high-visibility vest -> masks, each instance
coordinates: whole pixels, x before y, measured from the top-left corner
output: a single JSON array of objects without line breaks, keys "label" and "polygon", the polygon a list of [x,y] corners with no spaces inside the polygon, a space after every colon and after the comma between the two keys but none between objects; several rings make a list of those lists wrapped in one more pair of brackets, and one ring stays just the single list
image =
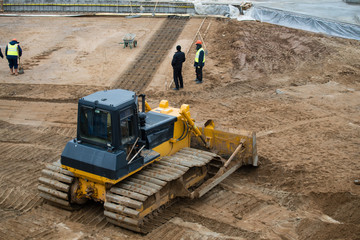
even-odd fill
[{"label": "high-visibility vest", "polygon": [[[205,49],[201,48],[196,52],[195,61],[197,64],[199,61],[200,50],[201,51],[205,51],[203,50]],[[203,64],[205,61],[205,55],[204,53],[203,60]]]},{"label": "high-visibility vest", "polygon": [[13,44],[15,45],[8,44],[8,48],[7,55],[10,56],[19,56],[18,51],[18,44]]}]

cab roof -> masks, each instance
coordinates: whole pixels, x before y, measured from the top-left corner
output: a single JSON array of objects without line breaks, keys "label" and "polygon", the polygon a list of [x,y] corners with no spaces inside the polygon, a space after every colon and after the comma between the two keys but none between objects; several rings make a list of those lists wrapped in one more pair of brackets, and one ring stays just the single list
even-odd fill
[{"label": "cab roof", "polygon": [[94,93],[79,99],[79,104],[84,105],[103,108],[111,110],[122,108],[135,102],[137,98],[136,97],[136,92],[120,89],[114,89],[112,90],[107,90],[96,92]]}]

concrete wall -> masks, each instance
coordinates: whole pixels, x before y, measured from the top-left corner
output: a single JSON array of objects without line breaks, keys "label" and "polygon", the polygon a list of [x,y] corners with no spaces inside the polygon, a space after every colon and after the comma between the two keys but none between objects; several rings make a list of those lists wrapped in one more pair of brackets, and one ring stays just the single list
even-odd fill
[{"label": "concrete wall", "polygon": [[144,1],[134,1],[112,0],[4,0],[3,8],[4,12],[70,12],[115,13],[153,13],[186,14],[194,14],[195,12],[194,7],[192,3],[178,2],[166,2]]}]

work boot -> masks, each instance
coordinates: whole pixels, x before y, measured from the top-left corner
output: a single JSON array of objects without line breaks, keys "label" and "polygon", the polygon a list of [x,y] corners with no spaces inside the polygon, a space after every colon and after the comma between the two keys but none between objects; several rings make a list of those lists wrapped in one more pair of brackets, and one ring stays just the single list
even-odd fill
[{"label": "work boot", "polygon": [[178,91],[180,89],[178,88],[177,89],[176,87],[172,89]]},{"label": "work boot", "polygon": [[198,80],[197,79],[196,84],[201,84],[203,82]]}]

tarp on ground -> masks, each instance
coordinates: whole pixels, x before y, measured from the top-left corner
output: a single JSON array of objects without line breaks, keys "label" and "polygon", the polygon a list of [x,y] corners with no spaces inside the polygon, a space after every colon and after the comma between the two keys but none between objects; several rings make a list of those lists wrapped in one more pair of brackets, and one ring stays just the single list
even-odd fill
[{"label": "tarp on ground", "polygon": [[239,16],[240,12],[241,11],[237,8],[231,5],[217,4],[203,4],[198,2],[194,2],[194,7],[196,14],[201,15],[219,15],[228,17],[232,18],[236,18]]},{"label": "tarp on ground", "polygon": [[250,17],[262,22],[265,22],[298,29],[314,32],[327,34],[333,36],[346,38],[360,40],[360,25],[339,22],[307,15],[275,9],[264,7],[255,6],[246,14],[251,16]]}]

